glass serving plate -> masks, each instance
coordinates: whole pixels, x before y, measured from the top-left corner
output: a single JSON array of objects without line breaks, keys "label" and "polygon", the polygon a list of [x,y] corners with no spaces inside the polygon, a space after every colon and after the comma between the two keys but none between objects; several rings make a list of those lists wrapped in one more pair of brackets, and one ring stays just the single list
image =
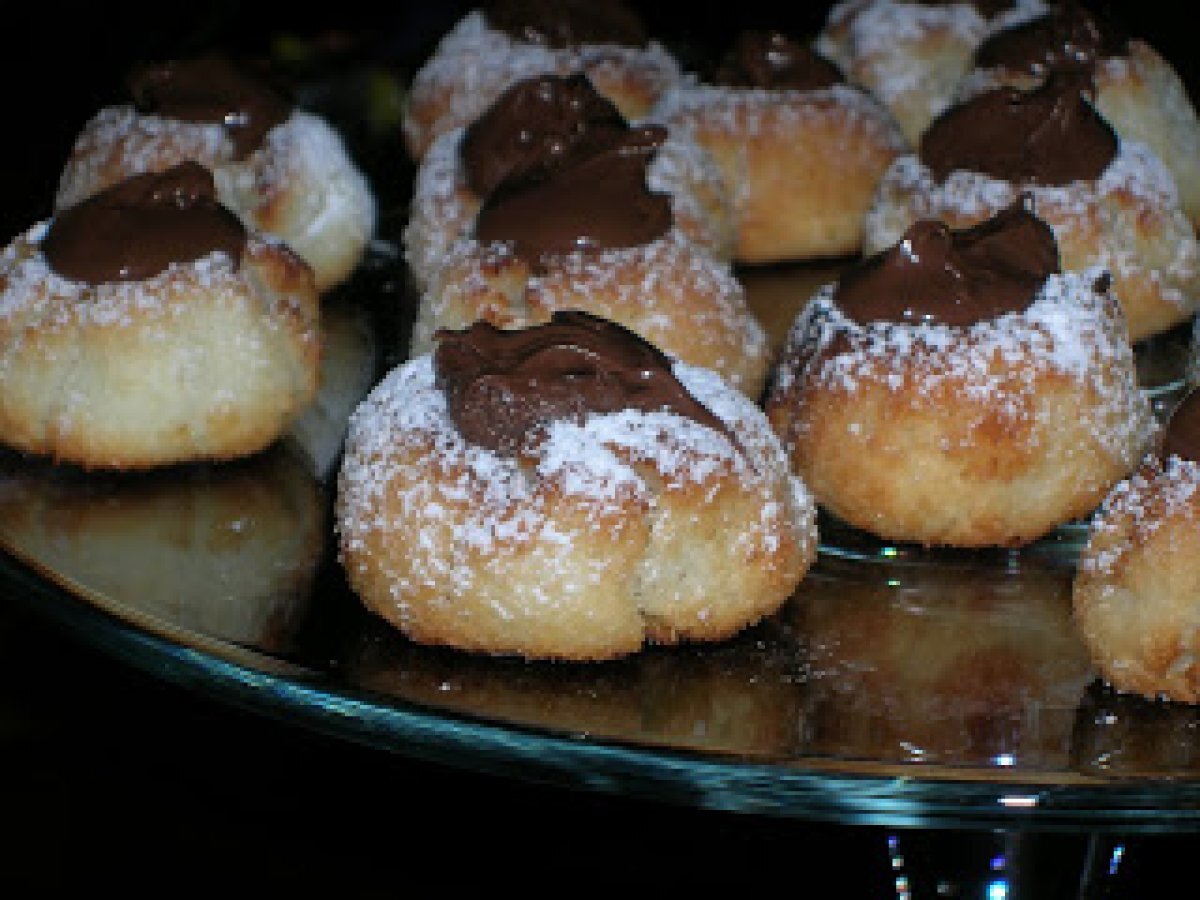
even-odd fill
[{"label": "glass serving plate", "polygon": [[[1070,577],[1086,523],[1074,523],[1029,547],[1014,551],[941,552],[885,543],[825,518],[819,561],[781,612],[726,643],[647,650],[618,662],[574,665],[491,658],[416,645],[366,611],[345,583],[333,543],[331,504],[346,416],[377,378],[400,359],[414,307],[395,241],[379,240],[355,280],[325,302],[325,369],[320,400],[284,441],[253,460],[134,475],[91,474],[12,454],[0,455],[0,568],[4,593],[20,597],[109,652],[157,676],[244,707],[352,741],[479,771],[715,809],[864,824],[1139,832],[1190,830],[1200,825],[1200,709],[1115,694],[1097,679],[1069,617]],[[751,301],[778,345],[803,300],[845,262],[743,271]],[[1179,329],[1139,349],[1144,375],[1165,410],[1182,385],[1191,334]]]}]

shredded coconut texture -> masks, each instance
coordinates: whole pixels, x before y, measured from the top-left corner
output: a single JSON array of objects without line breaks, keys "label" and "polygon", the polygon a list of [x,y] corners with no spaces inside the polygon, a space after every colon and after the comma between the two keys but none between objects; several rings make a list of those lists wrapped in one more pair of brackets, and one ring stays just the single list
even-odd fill
[{"label": "shredded coconut texture", "polygon": [[92,285],[63,277],[50,267],[38,246],[50,224],[50,219],[37,224],[0,251],[0,325],[14,331],[34,327],[43,332],[92,326],[117,327],[150,317],[166,316],[179,305],[168,301],[176,299],[180,290],[228,290],[238,283],[239,276],[231,258],[222,252],[214,252],[192,262],[172,265],[162,273],[142,281],[114,282]]},{"label": "shredded coconut texture", "polygon": [[[436,137],[422,158],[416,173],[408,220],[403,233],[404,257],[420,286],[427,284],[455,241],[469,236],[481,201],[468,187],[460,151],[466,126],[458,126]],[[718,247],[721,238],[719,222],[709,222],[712,212],[730,214],[718,204],[727,195],[723,177],[711,156],[692,139],[677,130],[668,137],[647,168],[647,185],[651,191],[669,195],[675,223],[689,223],[689,235],[705,246]],[[705,204],[705,198],[710,198],[718,208],[711,211]]]},{"label": "shredded coconut texture", "polygon": [[663,46],[653,41],[643,48],[588,44],[559,49],[513,40],[509,35],[490,26],[482,9],[467,13],[442,39],[411,81],[409,96],[410,109],[421,104],[443,104],[435,122],[420,121],[413,115],[406,115],[403,126],[410,143],[420,144],[427,130],[430,136],[475,119],[509,84],[545,73],[569,74],[583,69],[616,80],[628,74],[647,85],[655,96],[681,76],[678,62]]},{"label": "shredded coconut texture", "polygon": [[432,350],[433,333],[440,327],[462,328],[481,316],[502,327],[518,327],[545,321],[554,309],[580,308],[618,321],[672,355],[722,373],[741,388],[743,379],[761,379],[769,354],[767,333],[748,307],[745,292],[730,266],[698,247],[674,227],[664,237],[636,247],[560,254],[544,274],[531,273],[504,242],[486,244],[464,237],[451,247],[431,284],[421,297],[410,350],[413,356]]},{"label": "shredded coconut texture", "polygon": [[[846,316],[834,302],[836,284],[825,285],[805,306],[789,333],[784,363],[778,368],[776,390],[786,393],[798,380],[853,395],[861,383],[882,384],[897,392],[913,383],[933,392],[944,382],[956,384],[963,399],[1017,421],[1031,405],[1025,401],[1036,394],[1040,380],[1049,372],[1070,378],[1095,398],[1095,406],[1079,409],[1080,423],[1112,458],[1127,456],[1129,447],[1145,447],[1154,433],[1155,424],[1136,380],[1132,349],[1123,335],[1114,301],[1092,289],[1103,270],[1050,276],[1029,308],[964,327],[934,324],[858,323]],[[1142,410],[1142,415],[1130,415],[1129,410]]]},{"label": "shredded coconut texture", "polygon": [[[1089,540],[1093,547],[1079,558],[1081,569],[1091,575],[1109,577],[1119,571],[1123,561],[1134,548],[1177,516],[1195,517],[1196,493],[1200,488],[1200,463],[1171,455],[1165,462],[1153,457],[1147,457],[1144,465],[1112,488],[1091,524],[1092,533]],[[1142,537],[1136,542],[1120,538],[1125,531],[1125,523],[1132,523],[1134,532]],[[1098,542],[1104,549],[1097,549]]]},{"label": "shredded coconut texture", "polygon": [[[687,390],[729,426],[738,444],[719,432],[671,412],[626,411],[588,416],[583,422],[565,421],[550,423],[533,460],[503,457],[461,438],[449,416],[444,395],[435,385],[432,355],[425,353],[397,367],[377,385],[351,416],[339,487],[339,530],[345,547],[355,547],[366,534],[422,523],[420,535],[437,526],[453,526],[456,537],[470,547],[491,551],[501,543],[538,539],[567,543],[579,536],[561,532],[546,504],[546,484],[564,495],[581,499],[599,527],[628,512],[630,502],[652,505],[656,493],[673,485],[706,484],[713,475],[736,477],[748,491],[762,490],[782,474],[790,483],[795,519],[789,523],[808,536],[814,526],[812,500],[801,481],[788,473],[785,453],[760,410],[710,371],[676,363],[673,371]],[[441,570],[427,577],[451,575],[455,586],[467,591],[474,577],[472,568],[443,557],[424,555],[425,563]],[[379,516],[382,493],[407,484],[396,523]],[[779,515],[778,502],[765,503],[761,520],[766,524]],[[649,465],[655,483],[648,483],[643,466]],[[399,594],[409,585],[396,585]]]}]

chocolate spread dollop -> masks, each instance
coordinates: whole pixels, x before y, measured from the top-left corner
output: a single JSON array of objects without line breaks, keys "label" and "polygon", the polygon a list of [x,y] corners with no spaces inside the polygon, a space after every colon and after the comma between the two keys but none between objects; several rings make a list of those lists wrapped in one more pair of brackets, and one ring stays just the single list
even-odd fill
[{"label": "chocolate spread dollop", "polygon": [[527,173],[540,167],[558,164],[583,142],[614,139],[625,133],[628,125],[616,106],[598,92],[583,72],[564,77],[546,75],[520,81],[509,88],[478,118],[464,132],[459,151],[468,187],[479,197],[487,197],[504,178]]},{"label": "chocolate spread dollop", "polygon": [[642,20],[631,8],[616,0],[495,0],[483,8],[489,26],[519,41],[539,44],[558,49],[577,47],[586,44],[609,44],[628,47],[645,47],[649,41]]},{"label": "chocolate spread dollop", "polygon": [[1051,74],[1042,85],[1026,92],[1009,86],[990,90],[951,107],[933,121],[920,140],[919,157],[939,181],[944,181],[953,170],[969,170],[1012,182],[1060,187],[1078,180],[1094,180],[1100,177],[1119,150],[1116,133],[1085,98],[1085,86],[1077,74],[1059,70]]},{"label": "chocolate spread dollop", "polygon": [[234,143],[237,158],[244,159],[260,147],[267,131],[289,118],[293,105],[281,90],[243,64],[217,55],[140,66],[129,77],[129,88],[135,108],[140,112],[191,122],[223,124]]},{"label": "chocolate spread dollop", "polygon": [[1171,415],[1163,432],[1160,456],[1164,459],[1174,454],[1184,460],[1200,461],[1200,390],[1192,388],[1177,405]]},{"label": "chocolate spread dollop", "polygon": [[191,262],[217,250],[228,254],[239,265],[246,243],[246,231],[237,216],[218,203],[212,173],[196,162],[185,162],[163,172],[135,175],[57,214],[39,246],[52,270],[65,277],[92,284],[145,280],[167,269],[171,264]]},{"label": "chocolate spread dollop", "polygon": [[769,89],[810,91],[826,88],[843,81],[842,74],[838,67],[805,44],[779,31],[767,30],[748,30],[740,34],[731,49],[725,54],[714,75],[714,83],[725,86]]},{"label": "chocolate spread dollop", "polygon": [[570,153],[552,165],[543,165],[504,180],[485,199],[476,217],[474,236],[482,242],[508,242],[517,255],[539,269],[546,257],[577,251],[592,252],[646,245],[666,234],[674,224],[669,195],[652,191],[647,184],[647,167],[668,133],[663,126],[649,125],[601,135],[577,145]]},{"label": "chocolate spread dollop", "polygon": [[1041,77],[1053,69],[1076,68],[1091,72],[1098,60],[1128,55],[1128,37],[1108,18],[1103,18],[1075,3],[1061,3],[1036,19],[996,32],[976,49],[975,64],[984,68],[1000,68]]},{"label": "chocolate spread dollop", "polygon": [[728,435],[725,425],[687,391],[674,375],[669,358],[649,342],[620,325],[584,311],[556,311],[549,323],[516,330],[502,330],[481,319],[464,330],[438,330],[434,361],[436,383],[446,396],[450,418],[465,440],[504,455],[516,455],[549,422],[564,420],[582,422],[590,413],[607,413],[630,409],[645,411],[668,410]]},{"label": "chocolate spread dollop", "polygon": [[844,313],[860,323],[883,322],[967,326],[1028,308],[1047,278],[1061,270],[1056,238],[1049,226],[1019,201],[989,219],[964,230],[952,230],[940,221],[920,220],[911,225],[897,244],[846,271],[836,286],[835,301]]}]

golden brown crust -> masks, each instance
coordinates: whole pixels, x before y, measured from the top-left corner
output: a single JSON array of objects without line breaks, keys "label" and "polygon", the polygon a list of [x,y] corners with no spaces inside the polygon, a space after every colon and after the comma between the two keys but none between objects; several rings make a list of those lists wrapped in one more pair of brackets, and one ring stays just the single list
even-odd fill
[{"label": "golden brown crust", "polygon": [[136,173],[165,170],[185,160],[195,160],[213,172],[220,202],[239,215],[249,228],[280,238],[312,267],[318,291],[325,291],[346,280],[360,262],[375,228],[376,208],[371,187],[350,158],[341,138],[318,116],[299,110],[269,132],[262,146],[243,161],[235,158],[233,144],[219,124],[193,123],[138,113],[131,105],[103,108],[87,123],[78,136],[60,178],[55,200],[56,210],[69,206]]},{"label": "golden brown crust", "polygon": [[283,246],[251,235],[242,263],[236,271],[222,253],[174,267],[146,281],[91,286],[62,278],[51,271],[36,245],[45,222],[8,245],[0,259],[0,433],[14,449],[92,468],[138,469],[198,459],[227,459],[257,452],[275,440],[315,395],[320,350],[318,298],[309,267]]},{"label": "golden brown crust", "polygon": [[436,328],[463,328],[480,318],[505,329],[547,322],[555,309],[581,309],[620,323],[682,361],[715,370],[751,398],[760,395],[770,361],[768,342],[764,331],[747,307],[743,288],[726,264],[718,261],[674,230],[648,245],[592,255],[574,254],[558,257],[545,273],[534,273],[526,262],[511,254],[502,244],[484,245],[470,239],[460,241],[450,252],[421,299],[411,345],[411,356],[429,351]]},{"label": "golden brown crust", "polygon": [[372,393],[353,416],[338,488],[337,515],[341,556],[352,585],[366,605],[417,641],[488,653],[577,660],[605,659],[632,653],[648,642],[719,641],[779,609],[816,556],[815,509],[801,483],[790,475],[782,451],[758,409],[709,371],[676,365],[676,372],[689,390],[727,423],[739,441],[737,448],[722,434],[669,413],[619,413],[553,426],[544,442],[527,458],[509,459],[463,441],[448,418],[443,395],[434,387],[431,357],[425,354],[396,369]]},{"label": "golden brown crust", "polygon": [[978,173],[955,170],[940,184],[914,153],[898,157],[883,177],[864,224],[864,253],[874,253],[896,243],[911,223],[923,217],[942,220],[952,228],[967,228],[995,214],[1016,200],[1018,191],[1027,191],[1032,196],[1034,212],[1051,226],[1057,238],[1063,270],[1082,271],[1099,266],[1108,271],[1123,309],[1132,342],[1162,332],[1192,316],[1200,302],[1200,248],[1190,222],[1181,209],[1172,175],[1145,145],[1121,141],[1118,153],[1101,177],[1094,181],[1078,181],[1062,187],[1022,186]]},{"label": "golden brown crust", "polygon": [[851,525],[891,540],[964,547],[1021,545],[1094,508],[1111,485],[1133,468],[1154,432],[1149,403],[1139,390],[1119,311],[1108,297],[1097,298],[1083,276],[1055,276],[1028,312],[965,328],[853,323],[833,304],[832,286],[818,293],[797,319],[766,404],[768,416],[788,448],[795,468],[825,508]]},{"label": "golden brown crust", "polygon": [[734,256],[739,262],[754,263],[817,259],[858,253],[862,244],[862,220],[884,170],[905,145],[894,123],[881,106],[858,89],[841,86],[815,91],[770,90],[681,84],[667,91],[652,115],[689,134],[715,158],[733,195],[737,242]]},{"label": "golden brown crust", "polygon": [[1200,703],[1200,568],[1195,560],[1200,559],[1200,471],[1196,463],[1172,457],[1164,464],[1152,460],[1113,489],[1093,523],[1087,544],[1081,553],[1073,591],[1073,609],[1076,623],[1103,678],[1120,691],[1190,703]]},{"label": "golden brown crust", "polygon": [[559,50],[515,40],[490,26],[480,9],[469,12],[448,32],[414,76],[406,96],[402,125],[406,145],[413,159],[420,160],[438,135],[471,122],[515,82],[541,74],[566,76],[582,70],[600,93],[613,102],[628,121],[644,118],[663,90],[682,75],[677,60],[660,45],[652,42],[642,49],[611,45],[587,45]]}]

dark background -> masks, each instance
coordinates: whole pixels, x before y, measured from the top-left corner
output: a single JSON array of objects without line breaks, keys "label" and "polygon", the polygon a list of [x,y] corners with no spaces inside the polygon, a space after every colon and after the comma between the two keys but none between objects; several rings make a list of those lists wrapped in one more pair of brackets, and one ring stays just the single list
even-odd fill
[{"label": "dark background", "polygon": [[[1123,839],[1076,834],[957,833],[804,822],[679,808],[640,799],[581,793],[412,760],[357,746],[233,708],[110,657],[61,628],[19,597],[0,595],[0,808],[12,831],[0,843],[0,884],[25,874],[44,887],[79,878],[99,886],[209,884],[229,890],[248,877],[282,891],[308,887],[317,876],[334,875],[354,895],[421,889],[430,884],[558,885],[573,893],[580,885],[681,886],[724,878],[751,889],[783,876],[788,891],[807,897],[828,877],[839,886],[827,896],[898,897],[897,876],[908,878],[913,897],[981,897],[989,859],[1003,850],[1022,859],[1022,889],[1009,897],[1080,897],[1080,871],[1124,846],[1123,868],[1088,897],[1143,896],[1149,877],[1185,878],[1200,843],[1190,836]],[[302,5],[211,2],[190,4],[27,5],[5,11],[7,35],[0,63],[6,119],[0,230],[5,240],[46,215],[60,166],[79,127],[98,107],[120,95],[122,75],[134,60],[164,59],[214,47],[269,56],[281,35],[295,39],[312,54],[296,75],[354,85],[364,64],[391,72],[400,84],[470,4],[340,3],[301,14]],[[742,24],[784,25],[795,33],[812,32],[824,18],[826,3],[796,4],[785,22],[773,4],[698,2],[685,6],[643,3],[651,32],[700,57],[717,51]],[[1138,5],[1138,28],[1192,82],[1195,50],[1186,8]],[[351,134],[382,197],[400,198],[411,174],[396,134]],[[894,869],[888,839],[897,840],[906,865]]]}]

